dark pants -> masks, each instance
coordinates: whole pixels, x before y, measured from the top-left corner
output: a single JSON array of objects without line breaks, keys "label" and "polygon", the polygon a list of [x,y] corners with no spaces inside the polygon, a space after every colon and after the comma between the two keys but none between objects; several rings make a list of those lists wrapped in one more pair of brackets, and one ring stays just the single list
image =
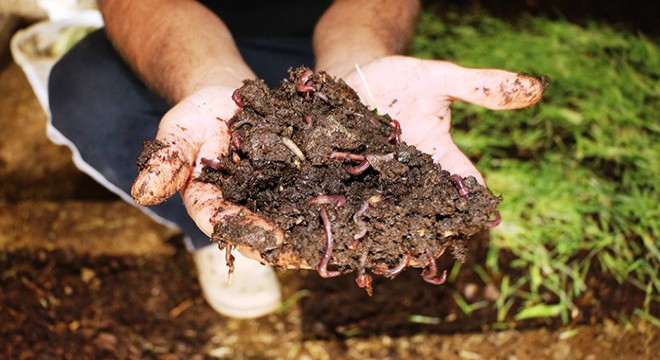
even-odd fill
[{"label": "dark pants", "polygon": [[[83,161],[96,171],[87,171],[101,182],[107,181],[116,188],[112,189],[125,199],[129,199],[131,185],[137,174],[135,163],[142,150],[142,143],[156,136],[159,121],[170,106],[162,99],[150,91],[121,59],[108,40],[102,29],[89,35],[68,52],[54,67],[49,78],[49,101],[53,127],[71,142],[80,154]],[[237,39],[238,46],[244,58],[258,76],[274,86],[287,76],[288,68],[303,65],[314,67],[311,39],[307,37],[263,37],[255,38]],[[147,213],[155,214],[155,218],[177,226],[182,232],[190,237],[189,247],[197,248],[210,244],[208,237],[199,230],[187,213],[178,195],[164,203],[146,209]],[[103,179],[98,179],[99,172]]]}]

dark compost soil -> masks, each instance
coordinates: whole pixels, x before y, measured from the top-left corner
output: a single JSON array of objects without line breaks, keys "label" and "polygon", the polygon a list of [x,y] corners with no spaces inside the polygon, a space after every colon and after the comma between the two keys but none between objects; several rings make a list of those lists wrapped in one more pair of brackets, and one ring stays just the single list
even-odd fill
[{"label": "dark compost soil", "polygon": [[425,267],[424,279],[433,283],[443,283],[444,275],[438,272],[435,260],[448,249],[459,261],[465,259],[465,242],[472,235],[497,221],[496,205],[501,201],[472,177],[463,179],[444,170],[430,156],[399,140],[401,131],[398,121],[368,109],[349,86],[323,72],[316,73],[302,67],[290,72],[290,78],[273,90],[260,80],[248,81],[233,95],[242,111],[228,121],[232,139],[229,156],[206,161],[205,181],[213,182],[222,189],[225,198],[273,220],[285,233],[283,248],[271,241],[256,241],[244,235],[250,231],[238,216],[217,226],[213,238],[221,245],[248,245],[257,250],[266,261],[275,264],[282,253],[292,253],[318,270],[321,276],[326,277],[357,271],[362,288],[372,279],[366,273],[367,268],[376,274],[393,277],[410,265]]}]

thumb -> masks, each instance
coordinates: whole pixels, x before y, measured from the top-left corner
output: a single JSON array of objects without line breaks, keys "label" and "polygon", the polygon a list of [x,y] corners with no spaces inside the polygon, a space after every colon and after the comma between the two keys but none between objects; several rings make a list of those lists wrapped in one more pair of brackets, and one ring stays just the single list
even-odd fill
[{"label": "thumb", "polygon": [[451,98],[475,104],[493,110],[501,110],[525,108],[533,105],[540,100],[549,81],[544,78],[538,78],[525,74],[496,69],[473,69],[446,62],[437,62],[430,72],[429,81],[434,81],[436,85],[444,82],[447,93]]}]

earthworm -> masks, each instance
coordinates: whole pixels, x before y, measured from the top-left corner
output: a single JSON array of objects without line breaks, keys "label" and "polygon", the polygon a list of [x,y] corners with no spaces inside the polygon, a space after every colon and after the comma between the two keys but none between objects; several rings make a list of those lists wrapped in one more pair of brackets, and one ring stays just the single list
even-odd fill
[{"label": "earthworm", "polygon": [[316,92],[315,91],[314,96],[320,99],[324,102],[326,103],[330,103],[328,96],[323,93],[319,92]]},{"label": "earthworm", "polygon": [[367,261],[367,253],[363,252],[360,257],[358,267],[359,265],[359,274],[356,279],[356,284],[357,282],[358,287],[366,289],[368,295],[371,296],[373,295],[372,280],[371,276],[366,273],[364,269]]},{"label": "earthworm", "polygon": [[346,202],[346,197],[341,195],[334,196],[332,195],[320,195],[308,200],[309,205],[310,204],[324,205],[327,204],[333,204],[337,207],[339,207],[343,206]]},{"label": "earthworm", "polygon": [[465,197],[469,194],[469,190],[463,178],[457,174],[453,174],[448,178],[453,182],[454,182],[460,196]]},{"label": "earthworm", "polygon": [[307,84],[310,79],[313,75],[313,70],[309,69],[304,72],[303,73],[297,81],[297,83],[296,90],[300,92],[307,93],[308,93],[315,90],[313,84]]},{"label": "earthworm", "polygon": [[321,207],[320,212],[326,237],[326,245],[322,259],[318,265],[317,270],[320,276],[324,278],[336,277],[341,274],[339,271],[329,271],[327,267],[330,260],[333,248],[333,243],[331,225],[326,212],[325,207]]},{"label": "earthworm", "polygon": [[346,170],[350,175],[356,175],[361,173],[368,169],[371,165],[367,158],[361,155],[344,152],[335,151],[330,154],[330,158],[337,159],[348,159],[352,161],[360,161],[359,165],[347,167]]},{"label": "earthworm", "polygon": [[369,296],[373,296],[372,280],[371,276],[365,273],[361,273],[357,276],[356,281],[358,287],[363,288],[364,288]]},{"label": "earthworm", "polygon": [[[433,256],[428,248],[427,248],[425,252],[428,260],[428,269],[425,269],[422,273],[422,277],[426,282],[437,285],[443,284],[447,279],[447,270],[444,270],[441,275],[437,278],[437,272],[438,270],[436,260]],[[444,253],[444,248],[442,253]]]},{"label": "earthworm", "polygon": [[389,278],[393,278],[400,273],[409,265],[411,258],[410,254],[406,253],[399,263],[399,264],[394,267],[390,269],[384,266],[377,266],[372,269],[373,274],[382,275]]},{"label": "earthworm", "polygon": [[214,170],[222,170],[223,168],[218,160],[216,159],[201,158],[200,162],[204,165]]},{"label": "earthworm", "polygon": [[303,84],[307,83],[314,73],[313,70],[309,69],[308,69],[302,73],[300,77],[297,81],[298,84]]},{"label": "earthworm", "polygon": [[501,219],[499,211],[495,210],[493,213],[494,219],[487,222],[484,224],[488,227],[497,227],[500,223]]},{"label": "earthworm", "polygon": [[230,127],[232,132],[244,125],[247,124],[253,125],[253,121],[249,119],[243,119],[236,122],[232,123]]},{"label": "earthworm", "polygon": [[367,233],[367,229],[366,224],[361,218],[364,213],[369,208],[370,204],[368,201],[365,201],[359,210],[354,214],[353,218],[354,222],[358,227],[359,231],[353,236],[354,242],[348,245],[348,249],[355,250],[360,243],[360,239],[364,237]]},{"label": "earthworm", "polygon": [[388,136],[387,141],[391,143],[394,139],[396,144],[399,142],[400,128],[401,130],[400,124],[397,120],[393,119],[392,119],[390,123],[390,124],[393,128],[393,129],[392,133]]},{"label": "earthworm", "polygon": [[358,165],[345,168],[347,172],[352,175],[357,175],[367,170],[371,165],[369,161],[368,160],[364,160]]},{"label": "earthworm", "polygon": [[335,151],[330,154],[330,158],[335,159],[348,159],[354,161],[362,161],[366,160],[366,157],[356,154],[345,152],[344,152]]},{"label": "earthworm", "polygon": [[238,132],[232,132],[231,137],[232,142],[233,146],[237,149],[240,149],[241,144],[240,135]]},{"label": "earthworm", "polygon": [[232,99],[239,108],[241,109],[243,108],[243,104],[242,101],[239,96],[239,90],[238,88],[234,90],[231,96]]},{"label": "earthworm", "polygon": [[305,115],[303,118],[304,122],[305,120],[306,125],[311,125],[312,121],[312,119],[310,115]]}]

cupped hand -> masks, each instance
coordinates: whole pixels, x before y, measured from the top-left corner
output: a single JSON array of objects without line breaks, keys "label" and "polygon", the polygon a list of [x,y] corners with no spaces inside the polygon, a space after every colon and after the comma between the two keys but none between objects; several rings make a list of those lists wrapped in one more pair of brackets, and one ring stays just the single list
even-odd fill
[{"label": "cupped hand", "polygon": [[494,69],[469,69],[446,61],[426,60],[402,56],[392,56],[376,60],[360,68],[361,76],[357,69],[342,77],[346,83],[357,91],[363,103],[376,107],[380,113],[389,115],[400,123],[402,131],[401,139],[429,154],[448,171],[465,177],[474,176],[480,183],[485,184],[483,178],[478,170],[453,141],[450,133],[451,123],[450,105],[455,100],[461,100],[495,110],[526,108],[541,100],[544,88],[544,81],[527,75]]},{"label": "cupped hand", "polygon": [[[245,208],[224,200],[221,191],[214,185],[195,180],[201,172],[203,165],[202,158],[212,161],[228,152],[230,138],[227,122],[239,109],[232,99],[232,94],[235,89],[222,86],[213,86],[200,89],[180,102],[164,115],[160,123],[156,139],[162,146],[151,155],[133,183],[132,196],[139,205],[154,205],[164,201],[180,191],[188,213],[202,231],[211,237],[215,225],[230,217],[241,214],[245,222],[255,225],[262,230],[257,234],[250,234],[250,236],[275,236],[280,244],[283,238],[282,234],[271,221],[260,217]],[[259,255],[249,248],[239,248],[243,254],[259,260]]]}]

